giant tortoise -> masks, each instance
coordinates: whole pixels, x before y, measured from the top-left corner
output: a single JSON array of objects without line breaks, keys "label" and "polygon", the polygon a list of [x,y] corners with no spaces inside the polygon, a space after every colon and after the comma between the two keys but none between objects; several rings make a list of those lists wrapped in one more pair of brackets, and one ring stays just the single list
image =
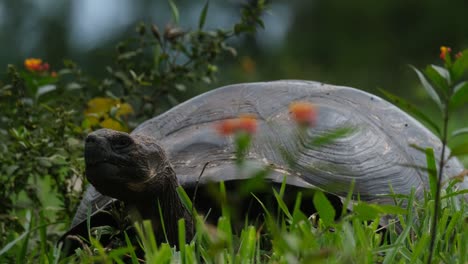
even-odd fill
[{"label": "giant tortoise", "polygon": [[[109,220],[97,220],[96,214],[117,200],[123,201],[127,206],[137,209],[143,218],[159,219],[157,202],[164,214],[168,243],[176,244],[177,236],[176,224],[178,218],[185,218],[190,225],[191,220],[176,191],[179,184],[187,191],[210,182],[238,182],[247,179],[264,167],[271,168],[263,181],[280,185],[284,178],[288,187],[299,190],[318,188],[340,198],[345,197],[350,190],[350,186],[354,181],[354,192],[361,200],[380,203],[387,203],[394,201],[387,196],[392,193],[409,194],[414,188],[416,195],[421,196],[429,184],[427,175],[425,154],[411,145],[433,148],[437,156],[441,150],[441,141],[416,120],[398,108],[377,96],[351,88],[308,81],[276,81],[231,85],[210,91],[185,102],[141,124],[129,134],[106,129],[97,130],[86,137],[85,155],[87,180],[93,185],[88,188],[73,220],[71,229],[66,235],[82,232],[90,207],[92,224],[97,225]],[[221,135],[213,128],[217,123],[237,117],[243,113],[256,117],[258,128],[254,135],[241,170],[235,161],[234,137]],[[316,125],[308,128],[305,133],[297,134],[298,127],[291,118],[287,106],[294,101],[303,101],[315,104],[320,109]],[[350,127],[352,132],[328,144],[318,146],[309,143],[309,138],[327,133],[341,127]],[[457,159],[453,158],[446,163],[444,178],[459,174],[464,169]],[[295,166],[290,167],[283,152],[295,152]],[[195,205],[210,207],[210,200]],[[157,239],[163,239],[161,230],[156,230]],[[466,188],[468,183],[465,179],[460,188]],[[189,240],[192,234],[189,226],[187,236]]]}]

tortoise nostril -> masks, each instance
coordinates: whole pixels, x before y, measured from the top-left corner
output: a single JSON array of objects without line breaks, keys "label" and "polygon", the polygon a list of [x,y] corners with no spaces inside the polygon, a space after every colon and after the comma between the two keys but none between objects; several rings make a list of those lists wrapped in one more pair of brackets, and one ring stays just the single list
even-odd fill
[{"label": "tortoise nostril", "polygon": [[96,141],[96,137],[93,135],[88,135],[85,140],[85,143],[95,143]]}]

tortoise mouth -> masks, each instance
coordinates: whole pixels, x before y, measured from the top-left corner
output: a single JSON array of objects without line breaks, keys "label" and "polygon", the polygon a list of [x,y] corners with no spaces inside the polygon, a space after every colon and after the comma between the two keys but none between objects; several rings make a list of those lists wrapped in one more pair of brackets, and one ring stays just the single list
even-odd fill
[{"label": "tortoise mouth", "polygon": [[91,160],[92,159],[88,160],[87,158],[85,162],[87,167],[96,167],[102,164],[103,165],[107,164],[112,165],[114,165],[105,158],[98,160],[97,159]]},{"label": "tortoise mouth", "polygon": [[102,148],[94,146],[90,147],[91,146],[86,145],[85,150],[85,154],[84,152],[86,166],[99,164],[102,163],[107,163],[108,159],[106,151]]},{"label": "tortoise mouth", "polygon": [[119,173],[120,169],[118,166],[107,161],[99,160],[101,161],[95,161],[91,163],[86,162],[86,176],[89,181],[96,187],[103,185],[108,185],[114,183],[122,182],[124,179],[118,176],[121,174]]}]

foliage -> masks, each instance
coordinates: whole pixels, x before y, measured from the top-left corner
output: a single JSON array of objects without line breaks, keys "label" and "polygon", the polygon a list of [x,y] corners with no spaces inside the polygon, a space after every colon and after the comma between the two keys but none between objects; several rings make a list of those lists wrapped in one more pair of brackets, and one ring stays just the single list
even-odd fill
[{"label": "foliage", "polygon": [[[82,194],[85,182],[82,141],[87,132],[95,128],[105,127],[129,131],[138,123],[155,115],[177,104],[185,91],[197,85],[214,81],[217,68],[216,64],[225,54],[236,55],[236,50],[227,44],[228,39],[249,32],[255,32],[257,25],[261,25],[260,19],[264,6],[261,1],[241,7],[241,20],[229,29],[204,30],[204,24],[209,6],[207,2],[200,15],[199,27],[194,30],[186,30],[177,26],[178,16],[177,6],[170,2],[174,15],[174,23],[168,24],[161,33],[156,25],[139,24],[136,28],[137,37],[118,43],[116,58],[107,68],[108,76],[100,81],[85,73],[73,61],[65,60],[63,68],[53,70],[49,64],[37,58],[26,59],[24,69],[9,64],[7,73],[0,83],[0,199],[0,246],[5,246],[8,241],[13,241],[21,233],[29,235],[21,238],[28,240],[33,222],[22,221],[26,208],[37,208],[31,211],[30,219],[39,220],[43,228],[50,224],[49,236],[55,236],[42,245],[51,249],[58,236],[70,223]],[[41,229],[41,235],[46,234],[46,230]],[[56,224],[64,224],[60,228]]]},{"label": "foliage", "polygon": [[[468,102],[468,87],[467,83],[463,78],[468,71],[468,50],[457,53],[453,58],[451,52],[451,48],[443,46],[440,49],[440,57],[444,63],[444,68],[437,65],[429,65],[423,72],[412,66],[426,92],[441,112],[442,126],[438,126],[432,119],[415,107],[405,102],[401,99],[393,95],[386,93],[392,101],[398,105],[403,106],[408,110],[426,122],[435,130],[442,140],[441,150],[438,156],[438,165],[435,157],[434,150],[430,148],[425,150],[427,158],[427,167],[430,186],[429,198],[433,203],[433,209],[431,222],[429,252],[427,263],[432,263],[437,247],[437,232],[442,207],[441,195],[444,181],[443,174],[444,168],[447,160],[454,156],[468,155],[468,149],[465,142],[454,146],[451,154],[446,153],[449,140],[462,134],[467,133],[468,128],[461,128],[454,132],[450,135],[448,129],[450,119],[453,112]],[[462,173],[459,177],[455,177],[454,181],[462,182],[466,173]]]},{"label": "foliage", "polygon": [[[109,248],[100,242],[99,237],[105,232],[115,232],[107,226],[92,234],[86,244],[72,256],[63,258],[60,247],[54,244],[63,229],[56,226],[57,219],[67,227],[79,200],[84,182],[81,140],[89,130],[103,126],[109,126],[123,130],[131,130],[135,124],[178,103],[181,94],[198,83],[212,82],[218,69],[216,63],[224,53],[236,53],[226,42],[230,37],[255,30],[256,26],[263,26],[260,17],[264,7],[262,0],[243,7],[241,21],[230,30],[204,31],[204,25],[209,6],[207,2],[201,12],[197,30],[185,31],[178,27],[179,13],[176,5],[170,0],[175,25],[168,25],[162,33],[156,25],[138,24],[136,38],[119,44],[115,61],[108,69],[108,76],[101,81],[84,74],[74,62],[66,61],[63,68],[54,72],[41,61],[33,60],[28,62],[24,71],[10,65],[0,92],[0,185],[6,186],[0,190],[1,205],[0,210],[0,260],[9,262],[86,263],[125,263],[218,262],[241,263],[247,262],[296,263],[322,262],[337,263],[365,263],[424,262],[465,263],[468,259],[468,241],[467,202],[452,198],[467,192],[454,190],[455,184],[466,176],[464,172],[442,186],[441,177],[447,155],[427,149],[428,172],[431,183],[430,191],[423,200],[415,199],[414,195],[395,197],[398,206],[370,204],[359,201],[351,201],[352,187],[341,211],[336,209],[324,193],[317,191],[312,196],[299,192],[291,207],[286,202],[286,184],[272,191],[276,208],[272,208],[252,193],[258,188],[255,181],[246,183],[238,192],[253,196],[265,211],[260,226],[248,221],[239,229],[235,229],[235,218],[230,212],[234,209],[227,196],[225,185],[221,182],[213,199],[222,203],[222,214],[216,226],[206,223],[202,216],[195,214],[196,234],[191,242],[185,243],[183,219],[179,221],[179,250],[164,243],[157,245],[150,222],[135,225],[137,244],[126,230],[122,231],[123,238],[115,248]],[[466,102],[468,86],[464,80],[468,66],[468,50],[453,60],[446,48],[443,58],[446,67],[431,65],[423,72],[415,69],[424,88],[442,112],[442,128],[419,109],[390,94],[389,99],[409,110],[417,110],[414,114],[426,122],[441,136],[444,147],[450,138],[447,127],[452,112]],[[218,129],[225,134],[236,133],[236,147],[240,166],[250,143],[250,137],[257,127],[252,117],[241,117],[223,125]],[[316,113],[314,106],[301,104],[291,107],[295,119],[302,127],[315,124]],[[60,209],[49,209],[41,191],[42,185],[52,186],[49,195],[60,199]],[[318,136],[312,144],[324,144],[350,132],[348,128],[342,128],[326,136]],[[313,203],[318,213],[310,216],[301,211],[301,203]],[[466,141],[453,146],[452,155],[466,155]],[[181,188],[177,190],[186,207],[191,208],[191,201]],[[451,133],[452,138],[467,133],[466,127]],[[354,203],[351,213],[346,210],[349,203]]]}]

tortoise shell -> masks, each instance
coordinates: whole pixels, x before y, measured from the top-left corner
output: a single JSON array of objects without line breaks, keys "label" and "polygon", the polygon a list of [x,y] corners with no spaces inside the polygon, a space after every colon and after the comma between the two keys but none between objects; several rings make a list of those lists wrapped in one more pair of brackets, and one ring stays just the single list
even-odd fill
[{"label": "tortoise shell", "polygon": [[[381,203],[391,202],[388,193],[409,194],[413,188],[420,196],[429,185],[426,167],[426,154],[410,145],[416,145],[422,148],[433,148],[437,158],[442,148],[441,141],[423,125],[397,107],[374,95],[352,88],[307,81],[276,81],[270,82],[230,85],[207,92],[185,102],[156,117],[146,121],[137,127],[131,134],[141,134],[153,137],[165,150],[176,172],[180,185],[187,189],[198,182],[239,180],[251,177],[254,172],[267,166],[271,168],[266,180],[281,183],[285,175],[287,184],[307,188],[318,188],[343,198],[350,190],[350,185],[354,181],[354,191],[362,200]],[[240,170],[236,167],[234,137],[221,135],[213,127],[224,120],[235,118],[244,113],[256,117],[258,128],[252,139],[251,146],[246,156],[245,166]],[[308,127],[305,133],[298,133],[298,126],[292,118],[287,107],[294,101],[310,102],[319,108],[316,126]],[[109,204],[113,199],[102,195],[90,186],[86,192],[73,221],[72,228],[86,220],[88,209],[90,205],[93,213]],[[328,133],[342,127],[352,128],[352,132],[328,144],[318,146],[310,143],[314,137]],[[456,175],[464,169],[456,158],[451,158],[446,164],[444,178]],[[293,170],[285,159],[284,152],[294,153],[296,162]],[[468,188],[468,179],[461,183],[462,188]],[[200,173],[206,164],[206,169],[199,179]]]}]

